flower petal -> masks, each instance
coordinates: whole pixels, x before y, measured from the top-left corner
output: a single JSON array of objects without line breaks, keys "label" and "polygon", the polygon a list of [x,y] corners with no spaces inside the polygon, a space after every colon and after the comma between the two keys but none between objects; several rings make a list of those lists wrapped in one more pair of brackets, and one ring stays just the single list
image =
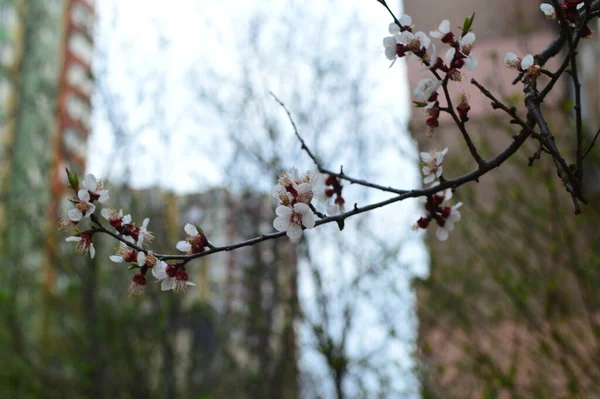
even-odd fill
[{"label": "flower petal", "polygon": [[[397,56],[395,47],[386,47],[385,50],[385,54],[387,59],[393,61],[395,61]],[[390,68],[393,64],[393,62],[391,66],[390,64]]]},{"label": "flower petal", "polygon": [[297,224],[292,224],[287,230],[287,234],[290,239],[294,242],[299,240],[302,235],[302,228]]},{"label": "flower petal", "polygon": [[166,268],[166,264],[164,261],[160,261],[160,263],[156,265],[152,268],[152,273],[155,278],[159,280],[163,280],[167,277]]},{"label": "flower petal", "polygon": [[108,208],[104,208],[101,210],[101,214],[105,219],[110,220],[110,217],[112,213],[110,209]]},{"label": "flower petal", "polygon": [[412,18],[408,15],[402,15],[399,20],[400,24],[403,26],[410,26],[412,23]]},{"label": "flower petal", "polygon": [[113,255],[109,257],[110,260],[116,263],[122,263],[124,260],[122,256],[118,255]]},{"label": "flower petal", "polygon": [[175,282],[173,278],[166,278],[161,280],[161,289],[162,291],[166,291],[174,289],[175,285]]},{"label": "flower petal", "polygon": [[145,253],[144,253],[140,251],[137,255],[137,264],[140,266],[144,266],[146,261],[146,257]]},{"label": "flower petal", "polygon": [[433,158],[431,154],[428,152],[421,152],[420,155],[422,162],[426,163],[430,162]]},{"label": "flower petal", "polygon": [[199,233],[196,227],[193,225],[189,223],[187,223],[184,227],[184,229],[185,233],[189,236],[198,236],[199,234]]},{"label": "flower petal", "polygon": [[447,201],[451,199],[453,195],[453,193],[451,189],[447,189],[444,194],[444,201]]},{"label": "flower petal", "polygon": [[534,64],[534,57],[530,54],[528,54],[522,59],[521,64],[521,68],[524,70],[526,70]]},{"label": "flower petal", "polygon": [[67,213],[68,218],[72,221],[75,222],[77,222],[81,220],[83,216],[83,214],[79,209],[75,208],[74,209],[70,209]]},{"label": "flower petal", "polygon": [[97,188],[97,181],[94,175],[92,174],[87,174],[82,185],[88,190],[95,191]]},{"label": "flower petal", "polygon": [[550,19],[554,19],[555,17],[555,11],[554,7],[550,4],[546,3],[542,3],[540,6],[540,10],[544,13],[546,18]]},{"label": "flower petal", "polygon": [[90,196],[88,190],[79,190],[78,193],[78,197],[80,201],[85,202],[89,202],[90,200]]},{"label": "flower petal", "polygon": [[96,206],[94,204],[88,203],[89,204],[89,208],[86,211],[84,215],[86,217],[87,217],[94,213],[96,209]]},{"label": "flower petal", "polygon": [[89,252],[91,260],[92,259],[95,257],[95,248],[92,242],[89,247]]},{"label": "flower petal", "polygon": [[443,241],[447,240],[447,239],[449,235],[448,231],[444,228],[438,228],[436,231],[436,238],[437,236],[438,240]]},{"label": "flower petal", "polygon": [[70,242],[77,242],[81,241],[81,237],[75,236],[70,236],[65,239],[65,241]]},{"label": "flower petal", "polygon": [[176,247],[179,251],[183,252],[187,252],[191,251],[192,247],[191,244],[186,241],[179,241],[178,243],[177,241]]},{"label": "flower petal", "polygon": [[292,208],[288,207],[290,206],[285,206],[281,205],[283,206],[278,206],[275,211],[275,212],[277,216],[286,217],[291,217],[292,212]]},{"label": "flower petal", "polygon": [[303,215],[302,219],[302,223],[306,228],[310,229],[314,227],[315,225],[315,219],[313,214],[311,213],[313,212],[308,212],[304,214]]},{"label": "flower petal", "polygon": [[282,216],[275,218],[273,222],[273,225],[275,229],[282,232],[287,230],[290,226],[290,217],[285,217]]},{"label": "flower petal", "polygon": [[443,20],[440,24],[438,28],[438,30],[442,33],[446,34],[450,32],[450,21],[448,20]]},{"label": "flower petal", "polygon": [[428,176],[427,174],[423,180],[424,185],[425,184],[429,184],[433,182],[435,180],[436,176],[433,174],[429,174]]},{"label": "flower petal", "polygon": [[109,194],[108,190],[103,190],[97,193],[99,196],[98,201],[99,203],[103,203],[107,201],[109,198]]},{"label": "flower petal", "polygon": [[383,39],[383,44],[386,49],[389,48],[393,50],[393,51],[395,55],[396,49],[396,42],[397,44],[396,38],[392,36],[388,36]]},{"label": "flower petal", "polygon": [[295,204],[294,205],[294,211],[297,213],[304,215],[311,212],[309,207],[307,204],[301,203],[297,203]]},{"label": "flower petal", "polygon": [[473,45],[474,42],[476,38],[475,34],[472,32],[470,32],[468,33],[462,37],[460,43],[461,47]]},{"label": "flower petal", "polygon": [[478,61],[477,60],[473,55],[470,55],[464,59],[464,64],[467,69],[472,71],[476,69],[478,65]]}]

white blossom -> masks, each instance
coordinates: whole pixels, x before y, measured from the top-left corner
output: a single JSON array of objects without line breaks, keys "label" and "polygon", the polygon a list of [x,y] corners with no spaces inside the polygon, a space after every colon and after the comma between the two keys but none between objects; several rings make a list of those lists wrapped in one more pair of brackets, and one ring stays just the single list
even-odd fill
[{"label": "white blossom", "polygon": [[120,241],[116,249],[116,254],[109,256],[110,260],[116,263],[121,263],[126,262],[133,261],[134,258],[138,259],[135,254],[135,250],[130,248],[125,244]]},{"label": "white blossom", "polygon": [[95,255],[95,249],[93,244],[91,235],[84,233],[80,236],[73,236],[67,237],[65,241],[70,242],[77,242],[77,250],[82,253],[87,254],[93,259]]},{"label": "white blossom", "polygon": [[405,27],[410,27],[412,23],[412,18],[408,15],[405,14],[401,16],[399,20],[400,24]]},{"label": "white blossom", "polygon": [[436,236],[440,241],[444,241],[448,238],[449,234],[454,228],[454,224],[461,219],[461,215],[458,209],[463,205],[461,201],[450,208],[450,212],[449,216],[445,220],[444,227],[438,226],[436,232]]},{"label": "white blossom", "polygon": [[530,68],[530,67],[534,65],[534,59],[533,55],[529,54],[527,54],[521,61],[520,65],[521,69],[525,71],[526,70]]},{"label": "white blossom", "polygon": [[276,211],[277,216],[274,220],[273,225],[277,230],[283,232],[284,230],[293,242],[298,241],[302,235],[302,225],[309,229],[315,227],[315,222],[313,214],[308,205],[301,203],[297,203],[292,206],[294,207],[286,206],[277,206]]},{"label": "white blossom", "polygon": [[504,58],[504,62],[506,66],[512,69],[516,69],[522,71],[526,71],[532,67],[536,67],[534,58],[532,54],[528,54],[524,57],[522,59],[515,54],[509,51]]},{"label": "white blossom", "polygon": [[554,7],[551,4],[547,3],[542,3],[540,6],[541,11],[542,11],[547,19],[554,19],[556,18],[555,11]]},{"label": "white blossom", "polygon": [[421,152],[420,155],[421,159],[424,164],[422,171],[424,176],[423,183],[425,184],[429,184],[433,182],[442,175],[443,171],[442,163],[445,155],[448,151],[448,148],[445,148],[441,151],[437,151]]},{"label": "white blossom", "polygon": [[78,190],[78,198],[79,202],[75,204],[75,208],[69,210],[67,214],[68,217],[71,221],[76,222],[80,221],[83,217],[88,217],[94,213],[97,207],[90,201],[90,193],[86,190]]},{"label": "white blossom", "polygon": [[443,20],[440,24],[440,25],[436,27],[436,30],[430,32],[429,36],[430,36],[434,38],[440,39],[450,32],[450,24],[449,20]]},{"label": "white blossom", "polygon": [[451,47],[447,50],[446,54],[446,58],[449,63],[453,61],[456,51],[457,50],[453,47]]},{"label": "white blossom", "polygon": [[[472,53],[472,50],[474,46],[475,36],[473,33],[470,32],[459,40],[459,49],[460,53],[464,56],[464,63],[465,67],[469,70],[474,70],[478,66],[478,62]],[[446,58],[449,63],[454,59],[456,53],[456,49],[454,47],[450,47],[446,53]]]},{"label": "white blossom", "polygon": [[521,64],[521,59],[515,54],[511,52],[507,53],[504,58],[504,62],[507,67],[513,69],[519,69]]},{"label": "white blossom", "polygon": [[140,229],[138,234],[137,245],[141,247],[143,244],[145,239],[149,241],[153,239],[154,237],[148,230],[147,228],[150,220],[149,218],[145,218]]},{"label": "white blossom", "polygon": [[151,268],[155,266],[158,261],[158,259],[153,255],[151,251],[150,250],[147,254],[141,251],[137,253],[137,262],[138,266],[143,267],[141,266],[146,266]]},{"label": "white blossom", "polygon": [[395,35],[400,33],[401,32],[401,28],[394,22],[393,22],[389,24],[388,31],[391,35]]},{"label": "white blossom", "polygon": [[290,172],[284,172],[280,177],[277,184],[272,191],[273,196],[279,200],[279,204],[286,206],[299,202],[307,204],[311,202],[313,197],[313,186],[319,183],[319,175],[316,173],[307,172],[300,177],[296,168],[292,168]]},{"label": "white blossom", "polygon": [[405,31],[400,34],[398,41],[404,44],[407,50],[407,53],[411,52],[411,58],[415,58],[414,52],[422,50],[427,50],[431,42],[431,40],[425,33],[421,31],[414,33],[407,31]]},{"label": "white blossom", "polygon": [[425,78],[421,79],[414,91],[413,94],[416,100],[425,102],[438,90],[442,83],[442,81],[432,78]]},{"label": "white blossom", "polygon": [[386,58],[391,61],[395,61],[397,57],[397,55],[396,46],[399,41],[399,36],[397,33],[397,35],[385,37],[383,40],[383,46],[384,44]]},{"label": "white blossom", "polygon": [[178,270],[175,265],[169,265],[163,261],[159,261],[152,269],[152,274],[161,284],[161,290],[164,291],[172,290],[177,293],[186,292],[188,286],[195,286],[195,284],[188,281],[187,273],[183,270]]},{"label": "white blossom", "polygon": [[108,190],[103,190],[103,182],[101,179],[97,179],[93,174],[87,174],[83,182],[83,185],[87,191],[88,190],[93,197],[97,197],[98,203],[104,203],[109,199],[109,195]]},{"label": "white blossom", "polygon": [[176,247],[180,251],[190,254],[194,253],[203,252],[207,243],[206,239],[202,232],[198,230],[198,228],[191,223],[187,223],[184,227],[184,231],[188,235],[188,239],[177,242]]}]

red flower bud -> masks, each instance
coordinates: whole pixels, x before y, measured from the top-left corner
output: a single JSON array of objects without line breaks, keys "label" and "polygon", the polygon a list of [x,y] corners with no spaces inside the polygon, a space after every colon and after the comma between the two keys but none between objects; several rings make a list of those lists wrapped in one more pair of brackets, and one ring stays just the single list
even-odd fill
[{"label": "red flower bud", "polygon": [[427,126],[434,127],[438,127],[439,125],[438,119],[434,117],[431,117],[427,119],[426,124]]},{"label": "red flower bud", "polygon": [[450,215],[451,211],[451,207],[445,206],[447,207],[443,207],[441,211],[441,216],[445,219],[447,219]]},{"label": "red flower bud", "polygon": [[441,39],[441,42],[446,44],[450,44],[454,43],[454,36],[452,32],[448,32],[448,33],[444,35]]},{"label": "red flower bud", "polygon": [[186,271],[184,270],[178,270],[175,274],[175,278],[178,280],[183,281],[187,281],[188,279],[188,275]]},{"label": "red flower bud", "polygon": [[123,257],[124,261],[128,263],[137,262],[137,255],[136,251],[132,250],[128,250],[125,256]]},{"label": "red flower bud", "polygon": [[444,227],[445,223],[445,219],[438,215],[437,217],[436,215],[436,219],[435,217],[437,223],[439,227]]},{"label": "red flower bud", "polygon": [[137,284],[142,286],[146,285],[146,278],[143,274],[139,273],[133,276],[132,281]]},{"label": "red flower bud", "polygon": [[177,265],[172,264],[168,264],[165,270],[166,274],[170,277],[175,277],[177,272]]},{"label": "red flower bud", "polygon": [[421,217],[417,222],[417,224],[420,228],[425,229],[428,227],[431,219],[429,218],[425,218]]},{"label": "red flower bud", "polygon": [[88,189],[88,193],[90,197],[90,202],[93,202],[99,199],[100,197],[100,195],[93,192],[89,190]]},{"label": "red flower bud", "polygon": [[406,53],[406,49],[404,45],[400,43],[397,43],[396,46],[396,55],[401,58],[402,57],[404,57]]}]

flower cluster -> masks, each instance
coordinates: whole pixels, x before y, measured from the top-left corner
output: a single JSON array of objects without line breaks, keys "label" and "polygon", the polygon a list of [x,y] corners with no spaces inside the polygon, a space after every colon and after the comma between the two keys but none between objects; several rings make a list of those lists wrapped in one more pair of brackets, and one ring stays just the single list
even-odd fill
[{"label": "flower cluster", "polygon": [[413,228],[417,229],[419,228],[424,229],[428,228],[432,220],[434,220],[438,226],[436,233],[436,237],[441,241],[446,241],[450,233],[454,228],[454,224],[461,219],[461,215],[459,209],[462,205],[461,201],[453,206],[444,206],[444,202],[450,200],[452,196],[452,191],[447,189],[444,195],[436,194],[428,198],[424,206],[426,213],[424,217],[419,218]]},{"label": "flower cluster", "polygon": [[[153,275],[161,285],[161,290],[172,290],[178,293],[186,291],[188,286],[195,285],[188,281],[188,275],[185,269],[186,261],[176,264],[168,264],[143,246],[153,239],[153,234],[148,231],[149,218],[145,218],[141,226],[136,226],[130,215],[124,215],[123,211],[108,208],[104,208],[99,212],[102,216],[115,231],[113,235],[121,241],[115,249],[115,254],[110,256],[110,260],[116,263],[129,263],[129,270],[137,270],[128,289],[130,296],[140,294],[147,283],[146,277],[148,270],[152,270]],[[67,175],[70,187],[77,194],[70,201],[74,206],[61,221],[61,228],[71,228],[78,227],[84,218],[89,218],[93,224],[93,228],[83,231],[76,231],[74,235],[67,237],[66,241],[77,243],[77,248],[80,252],[88,254],[93,258],[95,254],[95,250],[92,239],[95,233],[107,231],[100,220],[94,216],[99,204],[106,202],[109,197],[108,191],[104,189],[102,180],[97,179],[91,174],[87,175],[80,188],[78,175],[67,170]],[[190,254],[203,252],[208,242],[202,230],[197,226],[187,224],[185,228],[188,238],[177,243],[177,249]]]},{"label": "flower cluster", "polygon": [[280,177],[277,184],[273,190],[273,196],[278,200],[279,205],[276,209],[276,217],[273,222],[273,226],[279,231],[285,231],[289,238],[294,242],[299,240],[303,233],[302,226],[309,229],[315,227],[315,219],[309,205],[313,197],[313,185],[316,181],[317,177],[310,173],[306,173],[302,176],[299,176],[297,169],[293,168],[290,172],[284,172]]},{"label": "flower cluster", "polygon": [[[109,197],[108,191],[104,189],[102,180],[98,180],[94,175],[88,173],[80,187],[78,175],[71,173],[67,169],[67,176],[69,181],[70,187],[76,195],[69,200],[74,206],[60,222],[61,229],[69,229],[76,228],[83,219],[91,217],[96,210],[96,203],[103,203],[107,201]],[[92,259],[95,255],[95,249],[93,243],[93,234],[90,232],[77,232],[73,236],[67,237],[65,241],[72,242],[77,242],[77,250],[85,254],[89,254]]]},{"label": "flower cluster", "polygon": [[[395,23],[390,24],[388,30],[391,35],[383,39],[386,57],[394,62],[398,58],[407,56],[411,59],[418,59],[435,75],[420,80],[413,93],[416,107],[423,108],[427,115],[426,123],[428,127],[427,136],[432,137],[435,128],[439,127],[439,114],[442,109],[438,100],[438,89],[448,81],[460,81],[464,79],[461,69],[473,70],[478,66],[478,62],[473,53],[476,37],[474,33],[470,31],[473,20],[473,16],[466,18],[461,34],[456,34],[450,30],[450,20],[444,20],[433,30],[428,35],[421,31],[413,33],[412,19],[405,14]],[[463,94],[457,110],[459,117],[463,124],[469,120],[467,114],[470,109],[466,95]],[[445,61],[437,55],[436,45],[431,45],[431,38],[438,39],[450,48],[446,51]],[[441,81],[438,71],[444,72],[445,76]]]},{"label": "flower cluster", "polygon": [[121,209],[118,213],[115,209],[105,208],[101,210],[101,214],[110,224],[113,227],[123,236],[125,240],[134,243],[138,246],[142,246],[145,241],[151,241],[154,237],[152,233],[148,231],[149,218],[145,218],[142,224],[143,225],[137,228],[134,221],[133,223],[130,215],[123,216],[123,212]]}]

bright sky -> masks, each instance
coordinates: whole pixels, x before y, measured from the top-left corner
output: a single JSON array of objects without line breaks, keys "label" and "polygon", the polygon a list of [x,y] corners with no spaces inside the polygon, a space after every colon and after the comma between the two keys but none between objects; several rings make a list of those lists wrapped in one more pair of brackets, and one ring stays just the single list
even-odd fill
[{"label": "bright sky", "polygon": [[[278,15],[287,15],[289,24],[303,19],[295,19],[287,1],[270,2],[177,0],[167,3],[157,0],[97,1],[99,18],[97,45],[100,51],[96,74],[103,74],[117,107],[114,115],[108,117],[103,106],[97,107],[90,146],[89,171],[114,181],[122,179],[126,171],[130,183],[136,187],[159,186],[181,192],[193,192],[228,184],[223,167],[232,149],[225,141],[225,128],[215,113],[199,105],[192,76],[204,76],[203,71],[216,70],[234,84],[240,80],[242,72],[239,47],[249,40],[246,36],[249,17],[261,12],[266,20]],[[404,62],[399,62],[391,68],[383,53],[382,38],[386,35],[390,18],[375,0],[347,0],[333,10],[329,2],[313,0],[301,3],[304,10],[315,16],[331,15],[332,25],[346,26],[351,16],[359,16],[361,32],[337,32],[335,37],[323,39],[322,45],[347,40],[346,47],[353,46],[352,38],[357,34],[367,43],[363,56],[368,66],[368,79],[373,82],[369,89],[365,106],[374,117],[369,123],[372,134],[382,138],[395,136],[395,145],[381,146],[370,158],[378,181],[401,188],[419,187],[416,155],[403,125],[407,120],[409,111]],[[388,355],[410,367],[409,353],[413,350],[409,342],[415,336],[416,324],[413,318],[413,298],[408,285],[412,274],[424,274],[426,255],[419,236],[408,230],[416,218],[415,203],[404,202],[375,212],[373,228],[387,240],[414,239],[409,249],[400,252],[401,261],[412,266],[397,283],[401,308],[397,309],[398,323],[409,343],[387,349]],[[381,331],[367,326],[377,324],[378,310],[365,305],[361,309],[362,333],[352,336],[350,350],[358,354],[376,345]],[[269,77],[280,75],[285,68],[300,68],[299,63],[289,61],[291,52],[274,52],[264,68]],[[268,79],[267,86],[287,103],[290,82]],[[113,133],[114,120],[132,134],[126,146],[120,146]],[[289,154],[290,167],[306,164],[306,156],[296,145],[295,152]],[[303,356],[304,364],[316,369],[323,368],[317,355],[308,353]],[[340,262],[339,254],[325,246],[322,250],[324,262]],[[314,295],[311,286],[301,282],[302,296],[309,299]],[[348,232],[348,242],[363,245],[359,235]],[[369,202],[390,197],[376,191],[367,198]],[[300,38],[310,27],[294,26]],[[365,244],[364,255],[374,249]],[[351,160],[339,159],[339,163],[351,164]],[[415,382],[408,376],[403,381],[408,384]],[[350,259],[348,276],[354,272]],[[257,178],[257,187],[263,188],[262,180]],[[333,234],[332,230],[323,229],[324,234]],[[399,146],[409,153],[399,153]],[[350,64],[361,60],[347,59]],[[295,140],[290,129],[289,140]],[[266,104],[276,110],[276,104]],[[354,193],[350,186],[347,195]],[[301,275],[305,282],[310,277]]]}]

